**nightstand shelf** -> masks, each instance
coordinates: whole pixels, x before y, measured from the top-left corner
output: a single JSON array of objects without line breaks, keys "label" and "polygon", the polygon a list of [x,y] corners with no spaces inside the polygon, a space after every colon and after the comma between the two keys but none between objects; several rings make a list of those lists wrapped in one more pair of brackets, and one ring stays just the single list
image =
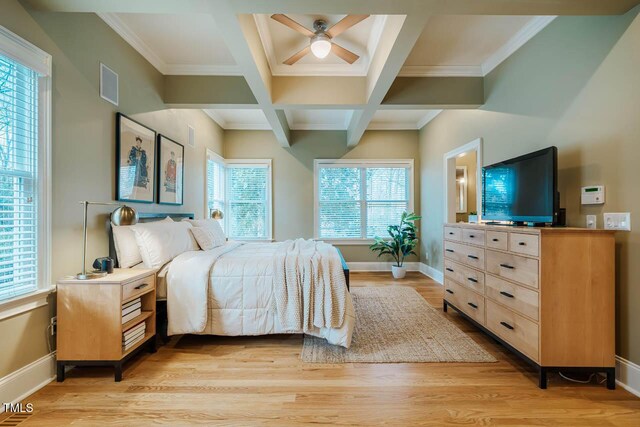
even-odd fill
[{"label": "nightstand shelf", "polygon": [[[155,270],[147,269],[116,269],[114,273],[101,278],[86,280],[70,278],[59,280],[57,286],[57,381],[65,381],[65,366],[114,366],[116,382],[122,379],[122,364],[140,350],[144,348],[155,353],[156,329],[156,301]],[[146,324],[143,338],[126,351],[123,346],[123,333],[142,323]],[[123,304],[140,299],[141,314],[123,324],[122,320]]]}]

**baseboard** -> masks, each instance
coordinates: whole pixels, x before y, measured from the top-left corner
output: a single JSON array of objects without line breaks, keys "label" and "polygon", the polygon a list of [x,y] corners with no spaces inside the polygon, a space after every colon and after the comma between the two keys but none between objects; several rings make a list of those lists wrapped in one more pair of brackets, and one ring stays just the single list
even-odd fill
[{"label": "baseboard", "polygon": [[17,403],[21,401],[46,385],[55,378],[55,352],[52,352],[0,379],[0,413],[4,412],[4,408],[3,403]]},{"label": "baseboard", "polygon": [[616,356],[616,383],[621,387],[640,398],[640,366],[619,356]]},{"label": "baseboard", "polygon": [[425,263],[420,263],[420,270],[418,270],[426,276],[432,279],[438,283],[442,285],[444,280],[443,273],[440,271],[430,266]]},{"label": "baseboard", "polygon": [[[357,272],[366,272],[387,271],[391,271],[391,267],[396,263],[393,262],[347,262],[350,271]],[[420,271],[419,262],[405,262],[404,265],[407,269],[407,271]]]}]

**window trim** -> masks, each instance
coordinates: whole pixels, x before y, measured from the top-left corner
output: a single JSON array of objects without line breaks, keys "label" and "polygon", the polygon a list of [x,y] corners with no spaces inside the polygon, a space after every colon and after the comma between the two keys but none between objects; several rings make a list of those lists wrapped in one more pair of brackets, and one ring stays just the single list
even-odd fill
[{"label": "window trim", "polygon": [[[204,214],[204,218],[210,218],[210,210],[209,206],[211,201],[213,201],[209,199],[209,191],[207,183],[208,163],[210,157],[214,162],[226,167],[226,161],[222,156],[210,149],[206,147],[205,160],[205,184],[204,188],[205,198]],[[225,205],[225,211],[226,209],[226,203]]]},{"label": "window trim", "polygon": [[37,289],[32,292],[14,297],[0,302],[0,319],[14,316],[29,311],[47,304],[47,296],[52,292],[56,292],[51,280],[51,206],[52,183],[51,145],[52,133],[51,127],[52,103],[52,56],[0,25],[0,54],[20,63],[33,70],[39,75],[38,82],[38,181],[38,274]]},{"label": "window trim", "polygon": [[[319,237],[319,197],[318,180],[320,168],[337,167],[354,167],[363,168],[375,166],[376,167],[390,167],[407,166],[409,177],[409,190],[408,211],[413,211],[415,199],[414,172],[414,159],[314,159],[314,228],[313,232],[314,240],[320,240],[339,245],[371,245],[375,240],[371,238],[323,238]],[[362,228],[366,228],[366,222],[362,220]],[[362,210],[366,209],[363,206]]]}]

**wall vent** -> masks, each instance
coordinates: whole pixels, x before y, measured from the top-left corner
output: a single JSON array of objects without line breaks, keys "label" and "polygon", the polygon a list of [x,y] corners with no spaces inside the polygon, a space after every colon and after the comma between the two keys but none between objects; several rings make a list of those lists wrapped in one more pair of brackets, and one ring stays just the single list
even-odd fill
[{"label": "wall vent", "polygon": [[100,66],[100,95],[102,98],[115,105],[118,106],[119,100],[118,78],[118,74],[105,65],[101,63]]}]

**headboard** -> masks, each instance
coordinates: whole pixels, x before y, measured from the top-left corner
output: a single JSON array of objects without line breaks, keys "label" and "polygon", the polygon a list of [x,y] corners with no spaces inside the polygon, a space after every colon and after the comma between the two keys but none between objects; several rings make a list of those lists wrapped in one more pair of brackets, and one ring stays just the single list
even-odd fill
[{"label": "headboard", "polygon": [[[138,213],[139,223],[145,223],[163,220],[167,217],[169,217],[177,221],[184,219],[195,219],[195,215],[192,213]],[[119,265],[113,237],[113,233],[111,223],[109,218],[107,221],[107,225],[109,237],[109,257],[114,260],[114,267],[118,267]]]}]

